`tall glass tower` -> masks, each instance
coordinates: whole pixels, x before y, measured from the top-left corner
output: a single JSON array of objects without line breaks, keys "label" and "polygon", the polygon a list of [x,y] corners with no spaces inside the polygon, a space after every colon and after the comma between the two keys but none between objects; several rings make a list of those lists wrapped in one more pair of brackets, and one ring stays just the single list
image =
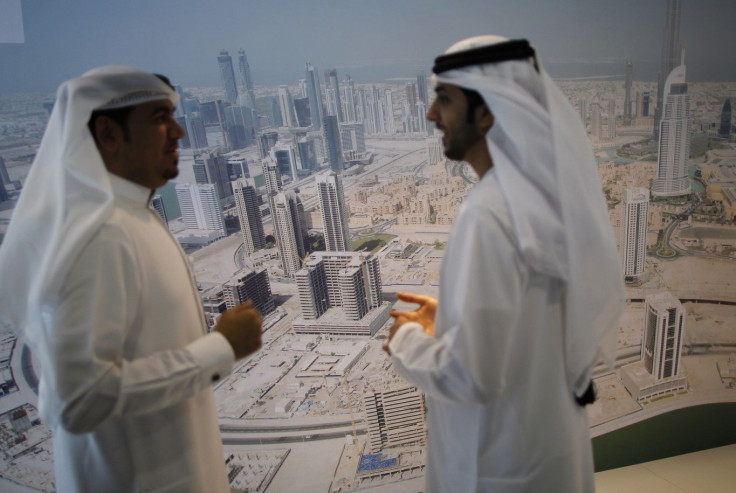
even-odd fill
[{"label": "tall glass tower", "polygon": [[731,131],[732,113],[730,99],[727,99],[724,104],[722,109],[720,126],[719,129],[719,136],[726,139],[729,139],[731,135]]},{"label": "tall glass tower", "polygon": [[317,71],[315,69],[310,63],[306,63],[306,72],[307,96],[309,98],[310,110],[312,124],[314,129],[320,129],[324,116],[324,112],[322,102],[320,83]]},{"label": "tall glass tower", "polygon": [[666,19],[663,34],[660,68],[658,75],[657,98],[657,102],[655,111],[654,132],[654,138],[659,139],[659,125],[664,109],[664,99],[667,95],[666,88],[666,80],[669,75],[680,63],[680,58],[682,50],[680,42],[680,28],[682,0],[667,0],[666,15]]},{"label": "tall glass tower", "polygon": [[239,69],[243,84],[244,87],[249,96],[252,109],[256,109],[255,95],[251,71],[246,55],[243,49],[241,48],[238,53]]},{"label": "tall glass tower", "polygon": [[234,71],[232,62],[232,58],[226,50],[222,50],[218,57],[218,63],[220,71],[221,80],[225,91],[225,100],[231,104],[235,104],[238,95]]},{"label": "tall glass tower", "polygon": [[684,63],[672,71],[667,78],[664,89],[663,109],[659,126],[658,161],[658,172],[653,183],[652,190],[653,196],[679,196],[691,193],[691,186],[687,166],[689,161],[690,147],[690,108],[686,75],[686,68]]},{"label": "tall glass tower", "polygon": [[625,282],[633,282],[639,280],[645,280],[646,272],[645,260],[646,256],[646,240],[648,220],[649,198],[649,190],[644,188],[627,188],[624,192],[622,205],[620,247],[621,260]]},{"label": "tall glass tower", "polygon": [[342,181],[339,175],[331,172],[330,174],[317,177],[316,182],[318,190],[319,202],[321,210],[324,227],[324,232],[325,246],[327,251],[350,251],[350,237],[348,223],[348,210],[345,202]]}]

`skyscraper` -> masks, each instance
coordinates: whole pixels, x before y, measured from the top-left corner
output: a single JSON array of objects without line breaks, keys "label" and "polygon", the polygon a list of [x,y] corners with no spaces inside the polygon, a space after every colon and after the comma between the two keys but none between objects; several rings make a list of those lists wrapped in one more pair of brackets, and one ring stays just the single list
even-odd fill
[{"label": "skyscraper", "polygon": [[348,216],[349,212],[345,203],[342,181],[339,175],[331,173],[328,175],[323,175],[316,178],[319,200],[324,227],[324,237],[326,250],[330,252],[339,251],[350,251],[350,234],[348,224]]},{"label": "skyscraper", "polygon": [[278,90],[279,109],[280,108],[283,125],[287,127],[293,127],[298,126],[296,120],[294,113],[294,103],[286,85],[281,85]]},{"label": "skyscraper", "polygon": [[357,122],[355,102],[355,91],[354,82],[347,74],[344,83],[344,96],[343,100],[344,104],[344,114],[346,122]]},{"label": "skyscraper", "polygon": [[168,224],[168,220],[165,209],[164,203],[162,198],[160,194],[155,194],[152,199],[151,202],[152,207],[154,208],[161,218],[164,223]]},{"label": "skyscraper", "polygon": [[242,149],[255,143],[256,129],[256,118],[252,109],[247,106],[236,106],[225,107],[225,115],[226,125],[229,136],[230,145],[233,150],[238,149]]},{"label": "skyscraper", "polygon": [[424,403],[423,394],[414,387],[400,388],[374,392],[370,392],[364,395],[365,422],[368,429],[368,448],[370,452],[375,453],[386,447],[394,447],[406,445],[412,443],[423,443],[426,436],[426,425],[424,417]]},{"label": "skyscraper", "polygon": [[691,193],[691,186],[687,166],[689,161],[690,147],[690,109],[688,91],[686,80],[686,68],[684,63],[677,67],[668,76],[664,87],[665,97],[663,101],[664,106],[659,124],[658,173],[653,182],[652,191],[653,196],[679,196]]},{"label": "skyscraper", "polygon": [[238,95],[235,76],[232,62],[232,58],[226,50],[222,50],[218,57],[218,63],[220,71],[220,75],[224,90],[225,90],[225,100],[231,104],[235,104]]},{"label": "skyscraper", "polygon": [[[417,76],[417,85],[419,101],[421,101],[426,109],[428,107],[428,99],[427,84],[426,75],[424,72],[420,72]],[[417,115],[420,117],[423,115]]]},{"label": "skyscraper", "polygon": [[263,317],[275,310],[275,304],[271,295],[271,289],[267,271],[264,267],[259,269],[255,269],[240,271],[223,286],[223,293],[225,298],[227,309],[231,309],[249,300],[253,301],[254,308],[258,309]]},{"label": "skyscraper", "polygon": [[295,183],[298,179],[297,162],[296,154],[293,145],[279,142],[270,150],[271,154],[276,162],[280,175],[282,176],[286,175],[291,177],[291,181]]},{"label": "skyscraper", "polygon": [[329,115],[324,117],[323,128],[325,147],[326,145],[327,158],[331,170],[335,173],[341,173],[343,168],[343,151],[341,142],[339,125],[336,116]]},{"label": "skyscraper", "polygon": [[250,256],[255,250],[265,248],[266,243],[260,208],[258,202],[258,198],[253,180],[239,180],[235,182],[234,191],[237,212],[241,228],[245,253]]},{"label": "skyscraper", "polygon": [[339,125],[340,129],[340,139],[343,151],[347,151],[352,150],[361,153],[366,151],[364,131],[364,127],[362,123],[344,123]]},{"label": "skyscraper", "polygon": [[0,202],[8,201],[9,196],[5,187],[7,183],[10,184],[10,178],[5,165],[4,159],[0,156]]},{"label": "skyscraper", "polygon": [[256,103],[251,71],[246,55],[243,49],[241,48],[238,53],[239,63],[239,69],[244,88],[248,94],[252,109],[256,110]]},{"label": "skyscraper", "polygon": [[646,256],[646,239],[648,222],[649,190],[642,188],[627,188],[624,192],[622,204],[620,239],[620,252],[624,278],[627,283],[639,280],[645,280],[646,272],[645,260]]},{"label": "skyscraper", "polygon": [[215,184],[222,205],[232,202],[233,193],[229,175],[227,161],[222,154],[215,152],[206,152],[195,156],[193,167],[196,182],[200,184],[207,183]]},{"label": "skyscraper", "polygon": [[204,149],[209,146],[207,138],[204,124],[201,118],[196,113],[185,116],[186,130],[187,137],[189,141],[190,148],[195,149]]},{"label": "skyscraper", "polygon": [[218,231],[223,237],[225,234],[225,228],[216,186],[212,184],[177,184],[175,188],[182,215],[182,220],[188,229],[196,229],[201,230]]},{"label": "skyscraper", "polygon": [[369,253],[355,252],[314,252],[305,259],[303,266],[295,275],[297,283],[302,314],[293,324],[295,331],[302,333],[328,333],[350,335],[372,335],[388,318],[389,303],[384,303],[382,294],[380,270],[378,258]]},{"label": "skyscraper", "polygon": [[681,368],[681,355],[683,339],[685,312],[681,303],[671,292],[663,292],[646,297],[645,324],[641,355],[645,367],[656,381],[678,376]]},{"label": "skyscraper", "polygon": [[309,98],[310,106],[310,112],[313,129],[319,129],[323,122],[324,114],[322,102],[321,89],[318,74],[314,67],[307,61],[306,70],[307,97]]},{"label": "skyscraper", "polygon": [[309,105],[309,100],[306,96],[302,98],[297,98],[293,99],[293,102],[296,116],[297,126],[302,128],[306,128],[311,127],[312,123]]},{"label": "skyscraper", "polygon": [[325,81],[327,94],[328,108],[328,114],[337,116],[340,123],[345,121],[344,117],[339,83],[336,69],[329,69],[325,71]]},{"label": "skyscraper", "polygon": [[667,0],[665,25],[663,30],[662,47],[660,65],[660,69],[658,74],[657,101],[655,112],[654,131],[654,138],[659,139],[659,123],[662,117],[664,109],[664,100],[668,93],[666,89],[666,81],[671,72],[680,64],[680,60],[682,49],[680,42],[681,0]]},{"label": "skyscraper", "polygon": [[723,106],[721,116],[719,131],[719,137],[726,139],[729,139],[731,135],[732,117],[731,106],[730,99],[726,99]]},{"label": "skyscraper", "polygon": [[385,113],[386,125],[386,134],[392,135],[396,133],[396,128],[394,118],[393,105],[392,92],[389,88],[384,91],[386,107]]},{"label": "skyscraper", "polygon": [[300,268],[305,254],[304,237],[306,233],[303,229],[304,225],[303,208],[301,201],[293,191],[278,192],[273,201],[274,208],[273,217],[277,242],[285,277],[293,277]]},{"label": "skyscraper", "polygon": [[624,87],[625,91],[624,108],[624,126],[631,126],[632,116],[632,98],[631,94],[632,90],[632,80],[633,66],[630,60],[627,59],[625,69],[625,80]]}]

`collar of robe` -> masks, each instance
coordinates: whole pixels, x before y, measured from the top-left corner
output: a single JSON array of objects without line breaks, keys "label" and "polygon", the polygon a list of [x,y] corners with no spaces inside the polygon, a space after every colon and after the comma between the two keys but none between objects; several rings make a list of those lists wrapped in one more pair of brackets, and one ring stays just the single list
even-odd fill
[{"label": "collar of robe", "polygon": [[435,75],[444,72],[469,66],[479,65],[489,63],[495,63],[512,60],[520,60],[533,58],[535,69],[539,72],[535,51],[526,39],[519,39],[504,42],[441,55],[435,59],[434,65],[432,70]]}]

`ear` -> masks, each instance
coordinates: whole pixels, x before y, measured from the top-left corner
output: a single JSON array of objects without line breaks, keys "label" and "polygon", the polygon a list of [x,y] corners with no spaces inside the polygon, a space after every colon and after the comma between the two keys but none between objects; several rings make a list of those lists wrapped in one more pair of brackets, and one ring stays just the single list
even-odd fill
[{"label": "ear", "polygon": [[492,113],[486,105],[487,104],[479,104],[475,109],[476,124],[477,124],[479,131],[481,135],[485,135],[490,129],[494,125],[495,119]]},{"label": "ear", "polygon": [[97,146],[102,154],[113,154],[117,152],[124,138],[124,132],[120,125],[106,115],[99,115],[95,121],[95,133]]}]

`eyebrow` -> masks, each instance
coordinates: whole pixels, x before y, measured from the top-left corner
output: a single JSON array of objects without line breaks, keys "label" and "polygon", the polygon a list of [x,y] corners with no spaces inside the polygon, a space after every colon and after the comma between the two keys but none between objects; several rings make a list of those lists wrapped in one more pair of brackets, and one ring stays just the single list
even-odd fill
[{"label": "eyebrow", "polygon": [[435,93],[446,92],[447,92],[447,88],[443,86],[437,86],[434,88],[435,92]]},{"label": "eyebrow", "polygon": [[174,107],[170,107],[166,105],[162,105],[155,107],[151,113],[152,117],[163,113],[166,114],[174,113],[175,112],[175,108]]}]

